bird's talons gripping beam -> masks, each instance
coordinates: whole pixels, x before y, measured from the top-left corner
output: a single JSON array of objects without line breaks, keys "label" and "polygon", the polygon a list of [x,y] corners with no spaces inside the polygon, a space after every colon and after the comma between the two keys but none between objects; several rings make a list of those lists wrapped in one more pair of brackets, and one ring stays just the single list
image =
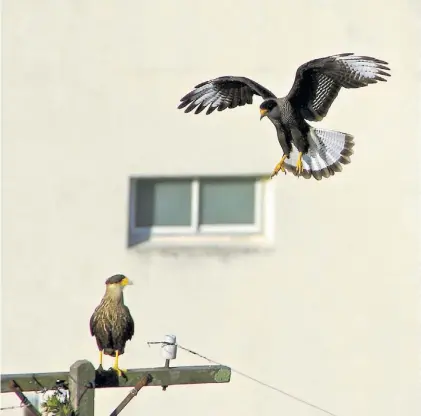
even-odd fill
[{"label": "bird's talons gripping beam", "polygon": [[127,379],[127,374],[126,376],[127,370],[128,369],[122,369],[117,367],[117,368],[113,366],[112,369],[118,376],[119,377],[123,377]]},{"label": "bird's talons gripping beam", "polygon": [[270,178],[272,179],[273,177],[277,175],[280,170],[286,174],[286,171],[284,165],[285,160],[287,157],[287,155],[283,155],[280,161],[279,162],[275,167],[272,173]]},{"label": "bird's talons gripping beam", "polygon": [[127,378],[127,375],[124,373],[128,373],[126,369],[119,368],[118,363],[119,355],[119,351],[116,351],[115,359],[113,367],[112,366],[113,371],[114,371],[117,373],[118,377],[122,377]]},{"label": "bird's talons gripping beam", "polygon": [[[162,346],[161,353],[164,359],[165,359],[165,363],[164,367],[169,368],[170,360],[176,359],[177,352],[176,337],[175,335],[165,335],[164,340],[165,344]],[[165,392],[168,386],[162,386],[162,390]]]}]

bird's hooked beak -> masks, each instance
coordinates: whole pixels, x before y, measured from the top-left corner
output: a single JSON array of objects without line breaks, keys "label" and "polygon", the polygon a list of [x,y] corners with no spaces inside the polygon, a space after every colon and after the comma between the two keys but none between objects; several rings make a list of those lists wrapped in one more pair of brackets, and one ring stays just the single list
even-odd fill
[{"label": "bird's hooked beak", "polygon": [[260,120],[266,116],[267,116],[268,110],[266,109],[260,109]]},{"label": "bird's hooked beak", "polygon": [[123,287],[127,286],[128,285],[132,285],[134,284],[133,281],[132,281],[126,277],[121,281],[120,285]]}]

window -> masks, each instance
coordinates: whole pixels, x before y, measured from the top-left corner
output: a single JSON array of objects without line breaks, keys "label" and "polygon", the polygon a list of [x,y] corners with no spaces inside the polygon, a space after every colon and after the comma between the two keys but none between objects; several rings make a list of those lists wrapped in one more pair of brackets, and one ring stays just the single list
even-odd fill
[{"label": "window", "polygon": [[264,182],[261,177],[203,177],[199,178],[131,178],[130,227],[130,240],[134,243],[151,236],[165,236],[188,235],[192,236],[229,235],[254,235],[263,233],[262,216],[264,204]]}]

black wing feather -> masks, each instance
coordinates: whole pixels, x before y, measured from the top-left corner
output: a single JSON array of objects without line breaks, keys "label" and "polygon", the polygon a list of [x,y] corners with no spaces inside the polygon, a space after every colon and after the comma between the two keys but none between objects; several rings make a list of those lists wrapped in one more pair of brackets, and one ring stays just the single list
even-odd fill
[{"label": "black wing feather", "polygon": [[126,325],[127,323],[126,332],[127,340],[129,340],[133,337],[134,333],[134,325],[135,327],[134,321],[127,306],[124,306],[126,310],[127,313],[126,318],[127,320]]},{"label": "black wing feather", "polygon": [[94,315],[92,315],[90,319],[90,323],[89,324],[91,336],[95,335],[94,334]]},{"label": "black wing feather", "polygon": [[357,56],[352,53],[343,53],[313,60],[301,65],[297,70],[294,83],[287,97],[290,101],[292,105],[300,111],[303,117],[310,121],[318,121],[326,116],[332,104],[342,87],[347,88],[360,88],[379,81],[387,81],[381,76],[391,76],[386,71],[391,70],[386,66],[387,62],[374,58],[366,56]]},{"label": "black wing feather", "polygon": [[216,109],[222,111],[228,108],[234,108],[248,104],[252,104],[253,100],[253,95],[259,95],[264,99],[277,97],[272,92],[256,82],[246,77],[224,76],[203,82],[195,86],[193,90],[180,99],[181,102],[178,107],[180,109],[187,107],[184,111],[187,113],[195,109],[195,114],[198,114],[208,107],[206,114],[210,114]]},{"label": "black wing feather", "polygon": [[96,322],[97,314],[99,307],[100,306],[97,306],[94,311],[94,312],[91,317],[90,320],[89,324],[91,336],[93,336],[95,335],[96,327]]}]

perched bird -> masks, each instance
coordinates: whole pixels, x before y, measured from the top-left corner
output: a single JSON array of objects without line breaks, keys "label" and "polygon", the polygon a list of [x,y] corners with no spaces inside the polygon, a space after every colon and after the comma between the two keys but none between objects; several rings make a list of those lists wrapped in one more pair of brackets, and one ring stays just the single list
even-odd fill
[{"label": "perched bird", "polygon": [[187,113],[195,109],[195,115],[207,108],[206,114],[211,114],[215,109],[219,111],[252,103],[254,94],[260,96],[264,99],[260,106],[260,119],[267,117],[275,125],[279,143],[283,151],[283,156],[272,172],[271,178],[281,171],[286,173],[285,168],[297,176],[301,175],[307,179],[313,176],[318,180],[326,178],[342,170],[341,164],[349,164],[354,144],[352,135],[340,132],[311,127],[306,121],[321,121],[327,114],[329,109],[342,87],[347,88],[357,88],[381,81],[386,81],[382,76],[389,76],[387,62],[365,56],[357,56],[352,53],[343,53],[309,61],[298,68],[293,86],[286,97],[279,98],[266,88],[249,78],[234,76],[224,76],[200,83],[180,100],[179,109],[187,107],[184,111]]},{"label": "perched bird", "polygon": [[126,285],[134,284],[128,278],[121,274],[116,274],[106,280],[106,291],[100,303],[96,308],[90,319],[90,331],[92,336],[95,336],[98,348],[100,352],[100,361],[99,368],[102,368],[103,354],[115,357],[113,368],[120,377],[123,370],[118,367],[118,357],[124,354],[126,342],[131,339],[134,334],[134,321],[127,306],[124,305],[123,290]]}]

